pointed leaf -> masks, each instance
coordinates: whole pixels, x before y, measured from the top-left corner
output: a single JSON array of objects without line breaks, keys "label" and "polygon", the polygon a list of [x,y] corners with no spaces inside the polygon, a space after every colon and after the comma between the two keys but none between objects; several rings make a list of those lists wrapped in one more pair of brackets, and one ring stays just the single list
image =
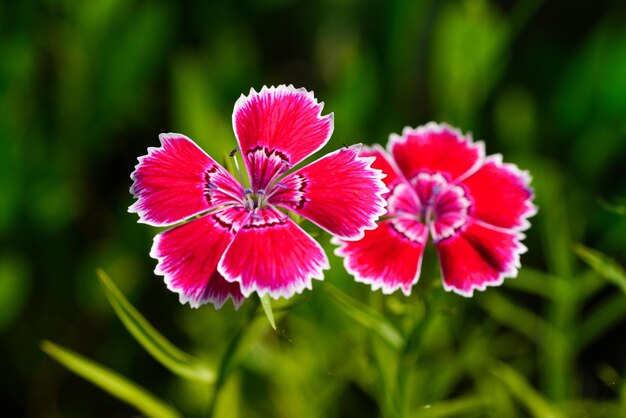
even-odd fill
[{"label": "pointed leaf", "polygon": [[174,373],[184,378],[204,382],[211,383],[215,382],[215,373],[213,369],[203,362],[180,350],[155,329],[128,301],[104,271],[99,269],[97,273],[105,293],[115,312],[126,328],[142,347],[160,363]]},{"label": "pointed leaf", "polygon": [[176,410],[143,388],[119,374],[79,354],[48,341],[42,341],[40,347],[44,352],[74,373],[89,381],[124,402],[134,407],[147,416],[157,418],[174,418],[182,416]]},{"label": "pointed leaf", "polygon": [[273,329],[276,330],[276,326],[274,317],[272,309],[271,302],[269,294],[266,294],[260,297],[260,298],[263,309],[268,320]]},{"label": "pointed leaf", "polygon": [[604,278],[618,287],[626,294],[626,271],[616,262],[611,258],[598,251],[592,249],[577,243],[574,248],[575,253],[590,267]]},{"label": "pointed leaf", "polygon": [[335,300],[342,311],[356,321],[375,332],[386,341],[389,345],[395,349],[399,349],[405,345],[404,339],[400,333],[386,318],[370,307],[346,294],[337,288],[324,281],[323,289]]}]

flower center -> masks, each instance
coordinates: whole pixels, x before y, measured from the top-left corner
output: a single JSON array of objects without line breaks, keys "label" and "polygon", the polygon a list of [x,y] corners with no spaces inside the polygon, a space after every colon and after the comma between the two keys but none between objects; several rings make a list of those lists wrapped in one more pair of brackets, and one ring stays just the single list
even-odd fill
[{"label": "flower center", "polygon": [[287,185],[280,180],[292,166],[285,154],[276,150],[270,150],[264,147],[255,147],[245,152],[245,159],[248,172],[249,186],[247,186],[237,158],[237,152],[240,148],[236,148],[229,154],[233,161],[236,171],[234,175],[237,179],[241,188],[238,191],[236,185],[233,190],[225,191],[218,185],[220,174],[218,168],[214,168],[205,172],[205,195],[209,201],[215,200],[217,194],[224,194],[229,201],[223,203],[233,203],[238,202],[247,210],[252,211],[261,210],[271,205],[270,200],[274,195],[288,189]]},{"label": "flower center", "polygon": [[427,173],[423,172],[416,175],[411,181],[419,200],[420,205],[418,213],[418,219],[430,228],[433,240],[437,242],[453,235],[467,223],[468,215],[471,206],[471,202],[462,186],[448,183],[445,177],[439,173]]},{"label": "flower center", "polygon": [[256,147],[246,151],[246,156],[250,187],[256,195],[263,196],[266,192],[269,193],[273,186],[291,167],[288,157],[282,152],[278,150],[271,150],[265,147]]},{"label": "flower center", "polygon": [[249,210],[260,209],[264,209],[268,204],[268,197],[266,193],[265,189],[258,189],[255,194],[251,188],[245,188],[244,191],[244,196],[243,203],[245,208]]},{"label": "flower center", "polygon": [[278,150],[270,150],[264,147],[256,147],[246,151],[247,164],[249,171],[249,176],[250,188],[244,188],[243,206],[248,210],[263,209],[269,205],[269,201],[272,196],[287,186],[278,180],[288,171],[291,166],[286,155]]},{"label": "flower center", "polygon": [[409,186],[404,183],[398,184],[393,190],[391,195],[388,199],[388,206],[389,214],[393,216],[406,217],[414,219],[428,227],[434,241],[437,242],[453,235],[467,223],[468,215],[471,208],[471,199],[464,188],[459,185],[449,183],[444,176],[439,173],[432,173],[422,172],[413,177],[410,181],[413,191],[409,190]]}]

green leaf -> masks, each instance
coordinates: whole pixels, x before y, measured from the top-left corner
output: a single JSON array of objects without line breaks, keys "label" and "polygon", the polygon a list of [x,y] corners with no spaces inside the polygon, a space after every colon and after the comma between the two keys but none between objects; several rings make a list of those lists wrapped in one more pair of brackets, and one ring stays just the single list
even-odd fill
[{"label": "green leaf", "polygon": [[532,416],[539,418],[559,418],[564,416],[552,406],[542,395],[538,393],[524,377],[524,376],[515,369],[505,363],[497,362],[489,371],[497,378],[504,383],[506,387],[509,391],[521,404],[525,406]]},{"label": "green leaf", "polygon": [[489,402],[479,396],[468,396],[460,398],[454,399],[430,405],[424,405],[423,407],[416,410],[409,416],[412,418],[440,418],[456,416],[467,416],[474,413],[481,412],[486,412],[485,408],[489,405]]},{"label": "green leaf", "polygon": [[590,312],[585,315],[578,327],[578,337],[576,341],[581,350],[593,343],[603,336],[607,331],[623,322],[623,320],[626,315],[626,305],[622,294],[615,293],[605,298]]},{"label": "green leaf", "polygon": [[97,273],[105,293],[115,312],[126,328],[142,347],[160,363],[174,373],[184,378],[204,382],[211,383],[215,382],[215,372],[210,366],[182,351],[175,346],[154,328],[128,301],[103,270],[98,269]]},{"label": "green leaf", "polygon": [[622,290],[626,295],[626,271],[616,262],[611,258],[605,255],[600,252],[587,247],[581,244],[576,244],[574,248],[575,253],[590,267],[610,282],[614,284]]},{"label": "green leaf", "polygon": [[276,326],[274,317],[272,309],[271,302],[269,294],[266,294],[262,296],[261,295],[260,299],[262,307],[269,322],[273,329],[276,330]]},{"label": "green leaf", "polygon": [[333,298],[344,313],[359,323],[375,332],[387,342],[391,346],[395,349],[399,349],[403,347],[405,343],[404,339],[399,332],[386,318],[370,307],[349,296],[337,288],[325,282],[323,288],[327,294]]},{"label": "green leaf", "polygon": [[[626,216],[626,203],[612,203],[604,199],[600,198],[599,197],[598,202],[602,208],[606,210],[614,213],[619,215]],[[626,200],[623,198],[619,200]]]},{"label": "green leaf", "polygon": [[553,300],[558,297],[553,291],[552,286],[545,285],[555,280],[556,278],[548,273],[528,267],[525,267],[519,271],[517,278],[513,280],[507,280],[504,286],[542,297],[549,300]]},{"label": "green leaf", "polygon": [[551,346],[546,346],[545,340],[546,336],[553,338],[557,338],[557,333],[553,326],[547,322],[541,317],[530,310],[518,305],[496,291],[491,291],[480,295],[478,299],[480,307],[484,309],[493,319],[513,329],[529,338],[539,346],[547,350],[551,350]]},{"label": "green leaf", "polygon": [[164,418],[181,417],[180,413],[148,391],[121,375],[79,354],[48,341],[42,341],[40,347],[47,354],[70,370],[126,403],[134,407],[147,416],[157,418]]}]

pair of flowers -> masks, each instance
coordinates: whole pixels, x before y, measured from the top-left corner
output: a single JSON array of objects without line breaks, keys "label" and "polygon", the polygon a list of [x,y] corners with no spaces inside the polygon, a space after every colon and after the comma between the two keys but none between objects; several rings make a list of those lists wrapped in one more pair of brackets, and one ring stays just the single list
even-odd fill
[{"label": "pair of flowers", "polygon": [[406,128],[401,135],[392,135],[386,151],[381,147],[344,147],[298,169],[293,168],[328,142],[333,130],[333,114],[321,116],[323,103],[318,103],[312,92],[283,85],[240,96],[233,111],[233,126],[248,176],[247,183],[238,168],[239,180],[198,147],[191,139],[179,134],[161,134],[161,147],[148,149],[131,176],[134,181],[131,191],[137,200],[128,210],[138,213],[141,223],[172,228],[156,235],[150,255],[159,261],[154,273],[164,276],[169,289],[180,294],[180,301],[198,307],[209,302],[219,309],[229,297],[237,308],[252,292],[287,298],[312,287],[312,279],[323,279],[323,270],[330,268],[323,248],[289,217],[289,211],[309,220],[330,233],[348,272],[359,281],[388,293],[401,289],[408,296],[419,277],[422,256],[429,234],[438,250],[445,289],[466,296],[517,275],[520,254],[524,252],[521,231],[530,227],[527,218],[535,213],[529,175],[513,165],[502,163],[500,155],[485,157],[483,142],[475,142],[449,125],[430,123],[416,129]]}]

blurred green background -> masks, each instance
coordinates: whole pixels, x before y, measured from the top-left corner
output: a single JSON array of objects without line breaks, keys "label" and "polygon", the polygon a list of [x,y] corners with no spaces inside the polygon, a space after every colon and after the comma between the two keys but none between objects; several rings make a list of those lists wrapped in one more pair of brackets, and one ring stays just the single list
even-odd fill
[{"label": "blurred green background", "polygon": [[[394,1],[318,0],[252,0],[239,2],[95,0],[83,2],[3,2],[0,9],[0,333],[2,415],[35,417],[138,416],[135,410],[74,375],[42,353],[37,344],[46,338],[83,354],[123,374],[169,402],[185,416],[200,416],[209,404],[211,388],[177,378],[146,354],[116,318],[96,279],[95,268],[103,267],[137,308],[161,331],[180,347],[216,366],[250,307],[189,310],[152,272],[156,262],[147,255],[156,229],[136,223],[137,215],[127,213],[131,170],[148,146],[157,146],[159,132],[184,132],[217,158],[235,147],[230,114],[238,96],[262,85],[293,84],[311,89],[335,117],[335,132],[324,152],[355,142],[386,143],[389,133],[432,120],[446,121],[485,140],[488,151],[531,171],[540,209],[527,236],[521,276],[469,299],[442,292],[435,251],[427,251],[423,274],[411,297],[382,295],[352,281],[334,255],[326,280],[385,316],[407,338],[407,346],[399,351],[344,313],[319,282],[283,309],[277,303],[278,329],[275,333],[261,314],[243,339],[238,361],[218,399],[216,417],[421,417],[626,416],[626,279],[618,265],[626,264],[626,4],[622,1],[460,0]],[[597,256],[593,269],[576,256],[577,243],[598,250],[617,262]],[[330,254],[329,236],[318,234]]]}]

